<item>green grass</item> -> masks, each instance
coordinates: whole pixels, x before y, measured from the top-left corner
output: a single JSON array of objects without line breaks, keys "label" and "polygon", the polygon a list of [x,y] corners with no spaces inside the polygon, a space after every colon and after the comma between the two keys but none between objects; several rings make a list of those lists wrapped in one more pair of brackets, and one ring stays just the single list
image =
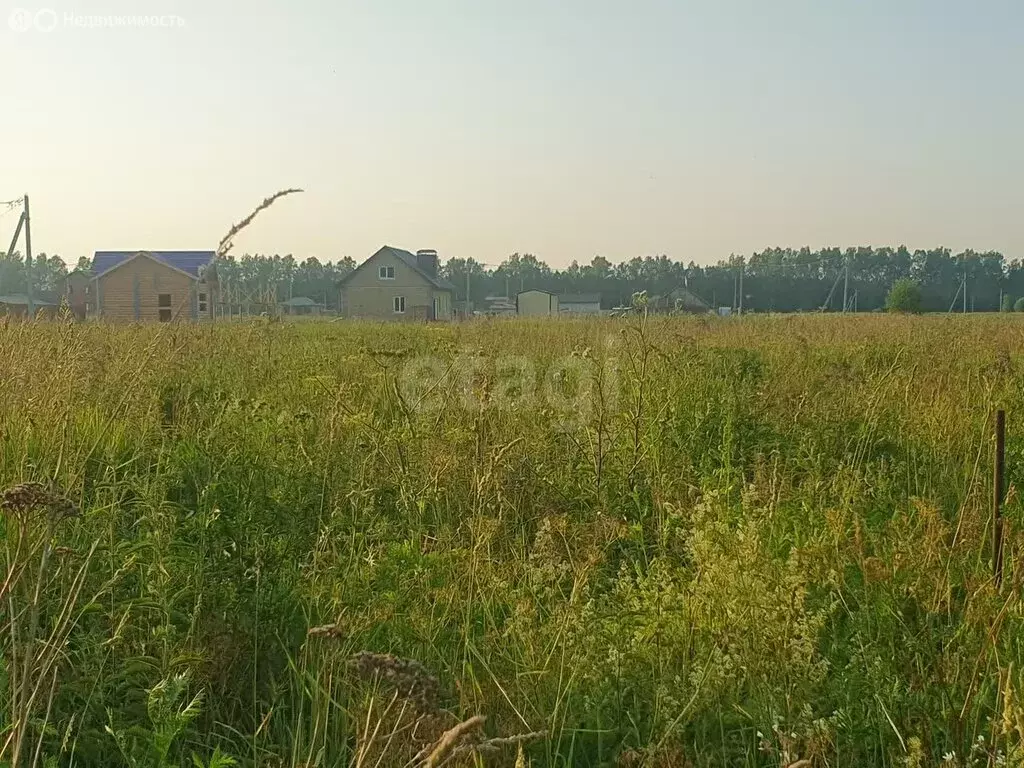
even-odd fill
[{"label": "green grass", "polygon": [[[482,713],[487,736],[547,731],[525,749],[533,766],[779,766],[805,759],[815,766],[936,765],[953,752],[957,765],[1022,764],[1024,737],[1020,508],[1014,490],[1007,508],[1006,580],[997,591],[989,563],[993,409],[1008,410],[1009,481],[1016,482],[1024,448],[1024,326],[1013,317],[778,316],[729,319],[501,321],[430,327],[342,323],[266,323],[144,327],[12,323],[0,330],[0,489],[27,481],[56,482],[84,514],[50,527],[6,517],[7,569],[30,565],[5,591],[0,727],[24,740],[21,763],[94,766],[206,764],[216,749],[246,766],[356,765],[370,701],[390,701],[355,678],[345,661],[362,649],[418,660],[440,680],[444,727]],[[31,703],[18,683],[23,667],[45,684]],[[404,765],[397,742],[382,751],[381,765]],[[512,749],[482,758],[487,765],[512,764]],[[336,625],[331,637],[306,637],[310,627]],[[14,550],[19,529],[36,549]]]}]

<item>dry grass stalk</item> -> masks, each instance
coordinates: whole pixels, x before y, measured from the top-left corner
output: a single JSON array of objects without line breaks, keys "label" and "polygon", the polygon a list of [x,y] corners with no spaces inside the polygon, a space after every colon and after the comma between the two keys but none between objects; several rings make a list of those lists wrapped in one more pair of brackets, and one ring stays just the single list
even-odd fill
[{"label": "dry grass stalk", "polygon": [[[511,748],[518,749],[518,764],[526,766],[523,746],[546,736],[546,732],[540,731],[504,737],[486,738],[482,731],[486,718],[482,715],[476,715],[445,730],[441,720],[453,717],[440,708],[440,686],[437,679],[418,661],[400,658],[390,654],[362,651],[349,659],[349,668],[357,678],[372,685],[363,716],[359,718],[356,736],[357,749],[354,765],[377,767],[393,763],[407,749],[415,745],[422,748],[402,763],[406,768],[437,768],[462,758],[473,758]],[[313,628],[306,634],[316,637],[332,638],[338,630],[336,624]],[[389,697],[378,707],[373,704],[386,691]]]},{"label": "dry grass stalk", "polygon": [[232,226],[228,233],[223,238],[217,248],[217,256],[221,257],[227,255],[233,246],[233,238],[240,232],[252,223],[252,222],[259,213],[268,208],[279,199],[288,195],[302,192],[303,189],[293,188],[283,190],[279,191],[263,200],[261,204],[254,209],[247,217]]},{"label": "dry grass stalk", "polygon": [[446,731],[441,736],[429,749],[425,757],[420,765],[424,768],[436,768],[445,763],[463,739],[469,735],[482,728],[487,718],[482,715],[476,715]]},{"label": "dry grass stalk", "polygon": [[[35,586],[27,585],[24,590],[25,604],[19,608],[14,598],[14,591],[8,592],[7,607],[10,617],[7,629],[9,634],[7,652],[10,659],[10,708],[13,725],[9,739],[0,752],[0,760],[10,754],[12,765],[22,765],[32,732],[37,731],[34,756],[29,764],[34,766],[38,763],[58,683],[58,667],[65,657],[65,645],[80,616],[81,596],[90,564],[98,542],[94,542],[62,595],[56,597],[56,613],[49,631],[40,625],[40,612],[44,601],[43,586],[48,580],[51,546],[47,539],[41,554]],[[84,603],[92,603],[109,587],[109,583]],[[47,527],[47,538],[52,532],[52,525]],[[9,571],[15,564],[9,563]]]},{"label": "dry grass stalk", "polygon": [[497,737],[481,741],[477,743],[469,743],[463,744],[456,748],[455,752],[460,753],[471,752],[482,753],[495,753],[509,747],[516,747],[521,755],[523,745],[541,740],[547,736],[547,731],[536,731],[505,737]]},{"label": "dry grass stalk", "polygon": [[[63,557],[53,557],[68,548],[55,547],[53,539],[57,527],[64,519],[81,515],[78,508],[57,486],[27,481],[0,492],[0,510],[17,522],[16,536],[9,537],[5,554],[7,571],[0,593],[0,600],[7,610],[7,624],[2,628],[9,673],[9,714],[12,724],[7,739],[0,749],[0,761],[9,756],[12,765],[37,765],[42,755],[42,748],[58,685],[59,666],[64,659],[67,640],[80,615],[81,598],[90,564],[98,543],[94,541],[60,594],[50,594],[66,564]],[[35,570],[34,583],[24,583],[24,575]],[[34,733],[36,741],[34,749],[29,742]],[[97,600],[97,592],[87,603]]]}]

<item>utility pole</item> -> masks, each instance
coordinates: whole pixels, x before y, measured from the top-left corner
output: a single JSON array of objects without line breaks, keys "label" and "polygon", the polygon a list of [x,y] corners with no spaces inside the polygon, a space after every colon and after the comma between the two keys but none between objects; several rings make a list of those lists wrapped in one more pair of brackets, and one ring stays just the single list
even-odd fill
[{"label": "utility pole", "polygon": [[25,220],[24,211],[19,216],[14,235],[7,251],[7,255],[8,257],[12,256],[15,251]]},{"label": "utility pole", "polygon": [[733,275],[733,300],[731,306],[734,310],[738,308],[738,272],[734,266]]},{"label": "utility pole", "polygon": [[743,302],[744,298],[743,291],[743,282],[745,266],[741,258],[739,278],[739,297],[738,314],[742,316],[743,310]]},{"label": "utility pole", "polygon": [[951,314],[954,310],[956,306],[960,296],[961,291],[964,289],[963,281],[962,280],[960,284],[948,310],[947,314]]},{"label": "utility pole", "polygon": [[967,275],[966,262],[964,266],[963,283],[963,313],[967,313]]},{"label": "utility pole", "polygon": [[848,254],[844,260],[844,279],[843,302],[843,313],[847,313],[848,299],[849,273],[849,258]]},{"label": "utility pole", "polygon": [[465,313],[467,320],[470,316],[470,280],[471,276],[470,269],[470,260],[466,259],[466,292]]},{"label": "utility pole", "polygon": [[33,295],[32,256],[30,208],[29,196],[26,193],[24,200],[23,219],[24,217],[26,249],[27,303],[28,318],[33,320],[35,316]]}]

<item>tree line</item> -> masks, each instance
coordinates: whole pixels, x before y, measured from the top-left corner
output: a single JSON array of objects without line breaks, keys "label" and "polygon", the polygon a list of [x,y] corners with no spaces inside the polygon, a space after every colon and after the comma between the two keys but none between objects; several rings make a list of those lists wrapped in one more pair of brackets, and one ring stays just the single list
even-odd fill
[{"label": "tree line", "polygon": [[445,263],[444,274],[457,287],[457,299],[464,299],[468,271],[471,300],[477,305],[489,295],[513,295],[517,290],[540,289],[558,293],[599,293],[605,308],[628,305],[634,294],[645,290],[649,296],[664,295],[683,286],[714,307],[742,307],[746,311],[814,311],[824,307],[841,311],[845,295],[848,306],[865,312],[884,308],[890,288],[899,280],[912,280],[920,289],[922,311],[948,311],[956,298],[958,309],[962,309],[963,287],[966,276],[967,308],[972,311],[998,311],[1024,295],[1024,261],[1008,260],[1000,252],[967,250],[956,254],[943,247],[912,251],[903,246],[819,249],[774,248],[704,266],[673,260],[664,255],[635,258],[615,264],[600,256],[582,265],[575,261],[565,270],[554,270],[531,254],[514,254],[491,271],[471,260],[453,259]]},{"label": "tree line", "polygon": [[[671,259],[665,255],[638,257],[614,264],[601,255],[584,264],[573,261],[566,269],[554,269],[532,254],[514,253],[493,268],[471,258],[452,258],[442,265],[441,274],[455,285],[455,302],[465,302],[467,293],[476,308],[484,307],[487,297],[514,296],[519,290],[540,289],[558,294],[577,293],[599,294],[604,308],[627,305],[634,294],[643,291],[654,297],[684,287],[714,306],[743,307],[745,311],[812,311],[825,307],[840,311],[845,294],[848,306],[864,312],[883,308],[891,286],[899,280],[911,280],[919,287],[922,311],[962,309],[966,284],[966,308],[971,311],[998,311],[1024,295],[1024,263],[995,251],[954,253],[946,247],[912,251],[903,246],[819,249],[773,248],[703,266]],[[339,302],[338,282],[357,265],[350,257],[324,262],[312,257],[300,261],[289,255],[246,254],[219,259],[216,266],[219,281],[240,301],[282,301],[305,295],[333,309]],[[68,269],[61,257],[41,254],[34,260],[33,289],[40,297],[59,297]],[[16,253],[0,255],[0,295],[25,292],[27,285],[24,258]],[[83,256],[76,268],[88,269],[91,261]]]}]

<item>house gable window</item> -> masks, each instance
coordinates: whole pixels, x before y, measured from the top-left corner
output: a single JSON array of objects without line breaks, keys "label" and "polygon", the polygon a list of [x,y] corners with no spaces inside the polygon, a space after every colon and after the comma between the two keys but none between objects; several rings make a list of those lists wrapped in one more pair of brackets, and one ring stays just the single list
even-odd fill
[{"label": "house gable window", "polygon": [[172,301],[171,294],[158,294],[158,313],[160,322],[170,322],[172,318],[171,301]]},{"label": "house gable window", "polygon": [[384,280],[395,280],[395,270],[394,266],[380,266],[378,271],[379,279]]},{"label": "house gable window", "polygon": [[201,312],[207,312],[208,306],[206,293],[198,293],[198,310]]},{"label": "house gable window", "polygon": [[404,296],[398,296],[393,298],[393,306],[394,312],[400,314],[405,313],[406,309],[405,298]]}]

